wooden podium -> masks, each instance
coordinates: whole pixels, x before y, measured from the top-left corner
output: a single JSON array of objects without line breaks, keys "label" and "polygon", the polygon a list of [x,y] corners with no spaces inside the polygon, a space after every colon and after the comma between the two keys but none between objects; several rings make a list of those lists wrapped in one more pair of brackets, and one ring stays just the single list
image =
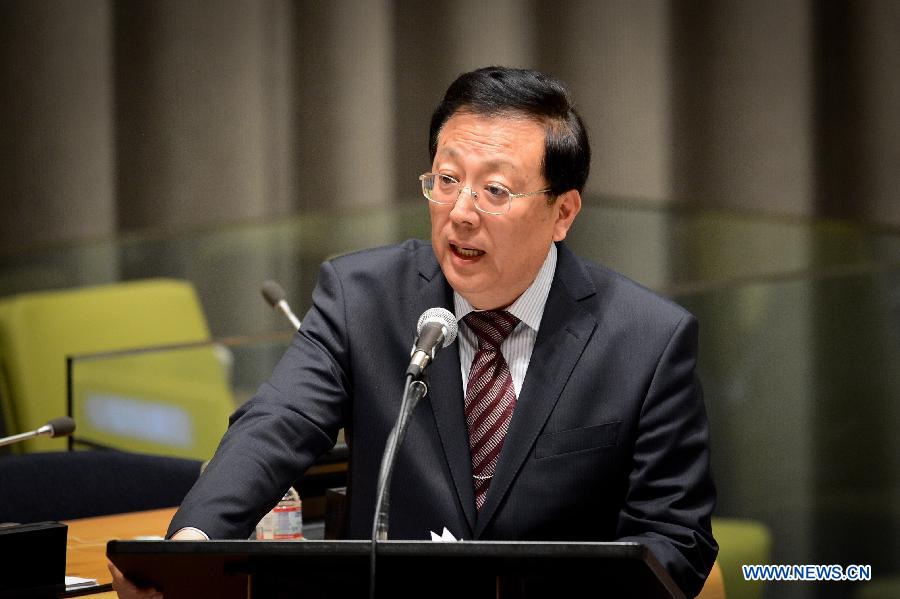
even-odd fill
[{"label": "wooden podium", "polygon": [[[680,598],[684,596],[647,548],[637,543],[595,543],[468,541],[441,543],[425,541],[386,541],[377,543],[377,597],[451,597],[461,599],[580,596],[645,599]],[[319,597],[335,598],[368,596],[370,541],[303,541],[299,542],[247,541],[113,541],[107,544],[107,557],[131,579],[161,588],[167,599],[198,597],[242,598]]]}]

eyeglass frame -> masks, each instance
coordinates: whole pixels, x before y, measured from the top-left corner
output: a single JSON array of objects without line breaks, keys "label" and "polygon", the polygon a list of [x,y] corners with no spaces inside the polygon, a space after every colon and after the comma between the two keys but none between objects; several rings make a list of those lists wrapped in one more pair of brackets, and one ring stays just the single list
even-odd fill
[{"label": "eyeglass frame", "polygon": [[[455,205],[458,201],[464,190],[468,190],[469,194],[472,198],[475,209],[483,213],[493,215],[501,215],[508,214],[511,208],[512,200],[516,198],[533,196],[543,194],[549,194],[552,190],[549,188],[530,192],[514,193],[504,185],[497,183],[494,184],[506,190],[509,197],[504,212],[494,212],[481,208],[478,203],[478,192],[473,189],[471,185],[462,186],[462,182],[451,175],[443,173],[426,172],[418,177],[421,183],[423,196],[430,202],[442,206],[448,206]],[[433,178],[439,176],[448,177],[455,180],[460,187],[456,197],[453,202],[443,202],[435,200],[428,196],[425,187],[426,178]]]}]

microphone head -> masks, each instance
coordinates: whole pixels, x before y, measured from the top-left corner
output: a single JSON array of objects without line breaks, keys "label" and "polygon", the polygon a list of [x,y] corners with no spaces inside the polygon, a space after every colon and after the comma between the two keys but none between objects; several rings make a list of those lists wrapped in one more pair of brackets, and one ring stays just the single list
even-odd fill
[{"label": "microphone head", "polygon": [[50,437],[60,437],[69,435],[74,432],[76,427],[75,422],[71,417],[59,417],[49,420],[47,424],[51,429]]},{"label": "microphone head", "polygon": [[284,289],[276,282],[272,280],[266,280],[261,287],[261,293],[268,303],[274,308],[276,307],[278,303],[284,300],[286,296]]},{"label": "microphone head", "polygon": [[420,317],[417,324],[417,336],[420,335],[424,326],[430,323],[436,324],[443,327],[446,331],[442,345],[442,347],[447,347],[455,341],[458,331],[458,325],[457,320],[451,312],[444,308],[430,308],[424,312]]}]

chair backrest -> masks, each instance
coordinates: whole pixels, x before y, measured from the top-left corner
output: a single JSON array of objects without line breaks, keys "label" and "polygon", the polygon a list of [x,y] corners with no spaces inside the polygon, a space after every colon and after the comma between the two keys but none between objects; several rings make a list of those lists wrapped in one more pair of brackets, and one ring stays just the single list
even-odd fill
[{"label": "chair backrest", "polygon": [[[0,301],[0,369],[6,382],[8,398],[4,401],[4,421],[9,433],[22,432],[39,427],[49,419],[66,413],[66,357],[74,355],[168,344],[208,340],[209,330],[196,295],[190,283],[175,280],[155,279],[71,290],[28,293]],[[65,447],[65,440],[43,438],[21,444],[26,451],[58,449]]]},{"label": "chair backrest", "polygon": [[44,452],[0,457],[0,522],[16,522],[25,523],[52,520],[62,520],[178,506],[199,476],[201,461],[130,453],[123,451],[96,451]]},{"label": "chair backrest", "polygon": [[76,422],[75,445],[123,449],[136,452],[207,460],[212,456],[226,428],[228,420],[235,406],[227,370],[231,359],[225,347],[213,344],[190,345],[186,346],[170,346],[135,352],[96,355],[72,361],[72,413]]},{"label": "chair backrest", "polygon": [[[2,324],[6,319],[6,315],[9,310],[8,302],[0,301],[0,436],[6,436],[18,432],[13,422],[13,416],[11,404],[11,395],[6,374],[6,367],[2,352]],[[0,452],[7,453],[9,448],[0,448]]]}]

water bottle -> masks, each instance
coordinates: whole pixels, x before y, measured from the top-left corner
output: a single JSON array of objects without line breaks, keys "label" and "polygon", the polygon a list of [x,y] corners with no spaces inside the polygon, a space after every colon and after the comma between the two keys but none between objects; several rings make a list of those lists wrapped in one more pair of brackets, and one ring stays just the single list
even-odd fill
[{"label": "water bottle", "polygon": [[303,540],[302,527],[302,505],[298,492],[291,486],[276,506],[265,515],[256,526],[256,540]]}]

